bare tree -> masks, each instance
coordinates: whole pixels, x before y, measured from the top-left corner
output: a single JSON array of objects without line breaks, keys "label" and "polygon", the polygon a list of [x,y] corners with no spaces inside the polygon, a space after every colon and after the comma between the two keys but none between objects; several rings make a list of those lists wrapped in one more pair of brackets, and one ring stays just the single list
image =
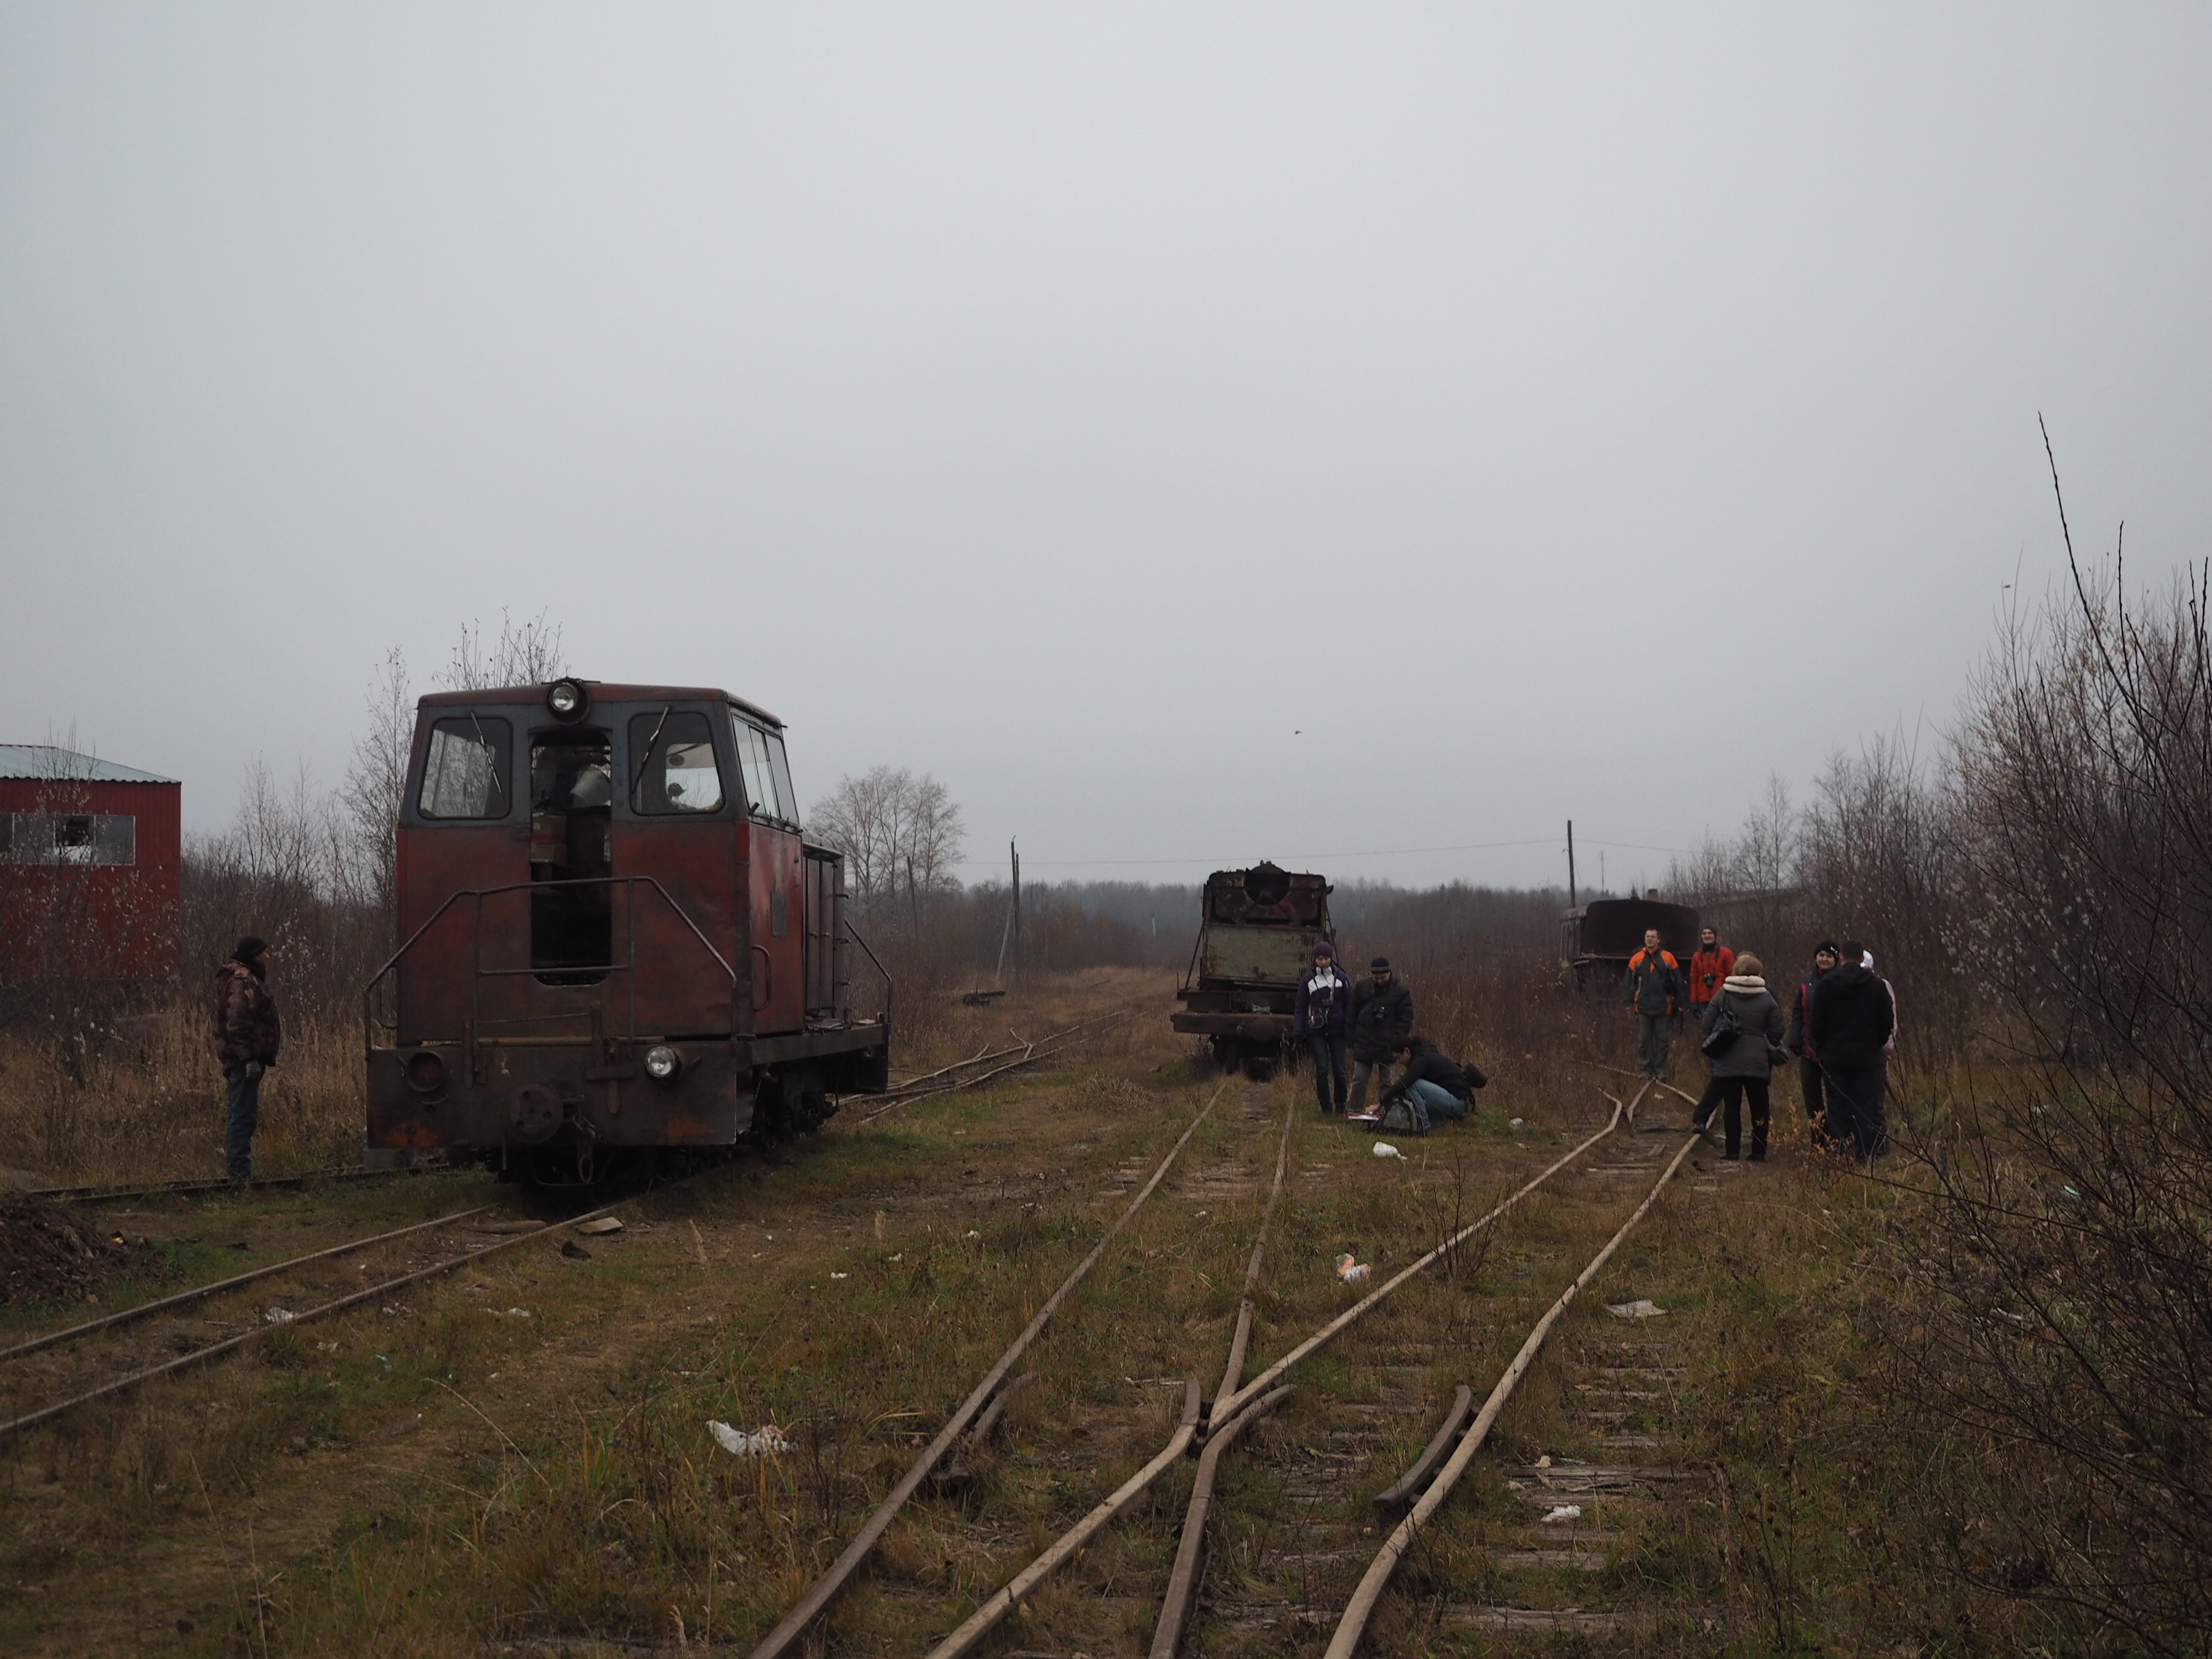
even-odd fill
[{"label": "bare tree", "polygon": [[566,673],[560,623],[549,622],[546,612],[518,624],[503,608],[499,638],[487,648],[479,623],[466,623],[440,683],[450,690],[468,690],[544,684]]},{"label": "bare tree", "polygon": [[902,899],[910,925],[919,929],[927,901],[958,887],[954,871],[965,842],[959,809],[943,786],[927,773],[918,777],[908,769],[877,766],[858,778],[848,776],[814,805],[809,817],[809,834],[846,854],[848,886],[864,909],[879,910],[894,898]]},{"label": "bare tree", "polygon": [[398,824],[411,744],[414,713],[404,654],[396,646],[387,653],[365,698],[369,725],[355,744],[348,776],[339,793],[345,821],[348,880],[361,900],[396,916],[396,858]]}]

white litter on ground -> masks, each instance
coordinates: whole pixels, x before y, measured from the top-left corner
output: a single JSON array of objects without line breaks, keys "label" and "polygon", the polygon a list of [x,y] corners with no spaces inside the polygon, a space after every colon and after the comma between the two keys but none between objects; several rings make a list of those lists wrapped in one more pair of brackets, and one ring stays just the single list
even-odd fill
[{"label": "white litter on ground", "polygon": [[1621,1304],[1607,1304],[1607,1310],[1615,1316],[1626,1319],[1638,1319],[1665,1316],[1667,1311],[1648,1299],[1638,1299]]},{"label": "white litter on ground", "polygon": [[1541,1518],[1544,1524],[1582,1519],[1583,1510],[1579,1505],[1560,1505],[1554,1507]]},{"label": "white litter on ground", "polygon": [[1377,1141],[1373,1147],[1373,1156],[1381,1158],[1397,1158],[1402,1156],[1399,1149],[1388,1142]]},{"label": "white litter on ground", "polygon": [[1371,1272],[1371,1264],[1358,1262],[1352,1253],[1345,1253],[1337,1259],[1335,1265],[1337,1276],[1346,1284],[1358,1284],[1368,1278]]},{"label": "white litter on ground", "polygon": [[750,1433],[737,1431],[726,1422],[709,1420],[705,1425],[719,1445],[726,1452],[740,1457],[779,1455],[789,1449],[789,1443],[777,1426],[770,1423]]},{"label": "white litter on ground", "polygon": [[1509,1128],[1518,1129],[1523,1127],[1524,1120],[1519,1117],[1515,1117],[1509,1120]]},{"label": "white litter on ground", "polygon": [[831,1272],[828,1276],[834,1280],[842,1280],[849,1277],[848,1273],[839,1272]]},{"label": "white litter on ground", "polygon": [[264,1322],[270,1324],[279,1324],[293,1321],[296,1317],[293,1313],[280,1307],[270,1307],[264,1313]]}]

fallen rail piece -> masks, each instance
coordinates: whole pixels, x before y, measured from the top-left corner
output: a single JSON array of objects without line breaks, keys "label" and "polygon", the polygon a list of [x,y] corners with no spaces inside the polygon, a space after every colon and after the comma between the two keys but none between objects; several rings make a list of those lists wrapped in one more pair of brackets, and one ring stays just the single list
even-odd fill
[{"label": "fallen rail piece", "polygon": [[1360,1318],[1420,1272],[1510,1210],[1531,1192],[1615,1130],[1626,1115],[1632,1121],[1634,1109],[1646,1091],[1641,1089],[1626,1105],[1611,1097],[1614,1111],[1606,1125],[1480,1217],[1400,1272],[1228,1397],[1215,1402],[1214,1412],[1217,1416],[1236,1410]]},{"label": "fallen rail piece", "polygon": [[1109,1019],[1128,1018],[1125,1013],[1102,1018],[1025,1045],[1018,1057],[975,1075],[939,1084],[924,1090],[890,1092],[897,1097],[884,1097],[884,1103],[857,1120],[864,1125],[899,1107],[942,1094],[970,1090],[999,1075],[1054,1057],[1076,1043],[1073,1033]]},{"label": "fallen rail piece", "polygon": [[0,1360],[24,1354],[242,1285],[309,1263],[370,1247],[422,1231],[446,1226],[485,1212],[496,1206],[484,1206],[342,1244],[233,1276],[0,1349]]},{"label": "fallen rail piece", "polygon": [[1249,1425],[1277,1408],[1292,1395],[1295,1388],[1287,1385],[1273,1389],[1223,1423],[1213,1425],[1202,1451],[1162,1613],[1149,1652],[1149,1659],[1174,1659],[1200,1583],[1200,1568],[1219,1461]]},{"label": "fallen rail piece", "polygon": [[1389,1513],[1413,1503],[1449,1451],[1474,1410],[1471,1387],[1463,1383],[1458,1386],[1453,1402],[1436,1435],[1400,1480],[1371,1500],[1376,1509]]},{"label": "fallen rail piece", "polygon": [[1133,1503],[1157,1478],[1182,1458],[1197,1431],[1201,1396],[1200,1383],[1194,1377],[1187,1382],[1185,1405],[1178,1427],[1164,1448],[1005,1586],[987,1598],[964,1622],[929,1652],[928,1659],[955,1659],[967,1652],[1019,1605],[1034,1588]]},{"label": "fallen rail piece", "polygon": [[[1106,1231],[1091,1251],[1040,1309],[872,1515],[831,1566],[817,1580],[800,1601],[754,1650],[750,1659],[775,1659],[792,1650],[814,1620],[842,1589],[871,1553],[899,1511],[966,1430],[1061,1304],[1101,1258],[1108,1246],[1155,1190],[1185,1146],[1209,1115],[1227,1085],[1225,1079],[1213,1092],[1124,1212]],[[1195,1426],[1195,1403],[1190,1413]]]},{"label": "fallen rail piece", "polygon": [[[0,1425],[0,1437],[22,1431],[93,1401],[127,1390],[146,1382],[187,1369],[246,1346],[273,1328],[258,1326],[239,1335],[191,1352],[164,1364],[143,1370]],[[507,1238],[449,1260],[396,1277],[295,1315],[281,1328],[289,1328],[380,1298],[392,1291],[449,1271],[513,1246],[542,1237],[619,1206],[611,1205],[562,1222],[551,1223],[535,1232]]]},{"label": "fallen rail piece", "polygon": [[1008,1379],[979,1414],[950,1462],[932,1471],[927,1484],[933,1496],[944,1496],[963,1492],[975,1482],[975,1474],[964,1461],[968,1455],[988,1444],[995,1432],[1011,1398],[1037,1381],[1040,1373],[1030,1371]]},{"label": "fallen rail piece", "polygon": [[1443,1504],[1473,1459],[1549,1333],[1581,1291],[1591,1282],[1656,1201],[1689,1152],[1701,1142],[1701,1135],[1688,1136],[1639,1206],[1534,1325],[1455,1451],[1429,1487],[1383,1543],[1352,1596],[1325,1652],[1324,1659],[1352,1659],[1367,1625],[1399,1560],[1408,1552],[1417,1532]]}]

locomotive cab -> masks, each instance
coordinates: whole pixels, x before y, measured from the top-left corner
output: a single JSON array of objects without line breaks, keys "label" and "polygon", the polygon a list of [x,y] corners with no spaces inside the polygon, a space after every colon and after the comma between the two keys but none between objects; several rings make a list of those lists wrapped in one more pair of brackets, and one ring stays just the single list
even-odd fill
[{"label": "locomotive cab", "polygon": [[589,1181],[620,1164],[673,1153],[695,1158],[781,1127],[817,1127],[837,1094],[881,1090],[888,1075],[890,986],[882,980],[880,1012],[855,1018],[848,969],[858,939],[846,915],[841,854],[804,843],[779,720],[721,690],[561,681],[544,686],[439,694],[422,699],[398,831],[399,945],[366,995],[369,1161],[393,1165],[431,1148],[546,1181]]}]

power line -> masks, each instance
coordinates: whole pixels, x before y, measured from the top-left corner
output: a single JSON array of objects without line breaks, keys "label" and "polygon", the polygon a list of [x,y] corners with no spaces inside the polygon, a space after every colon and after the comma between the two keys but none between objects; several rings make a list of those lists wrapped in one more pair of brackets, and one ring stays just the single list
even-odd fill
[{"label": "power line", "polygon": [[[1285,858],[1300,863],[1349,859],[1408,856],[1481,850],[1495,850],[1554,845],[1564,847],[1563,837],[1540,838],[1404,848],[1352,850],[1285,854]],[[1029,860],[1031,867],[1076,867],[1201,866],[1210,868],[1227,867],[1218,856],[1165,858]],[[1587,846],[1695,856],[1694,849],[1607,841],[1585,837]],[[995,867],[995,860],[962,860],[958,865]]]}]

